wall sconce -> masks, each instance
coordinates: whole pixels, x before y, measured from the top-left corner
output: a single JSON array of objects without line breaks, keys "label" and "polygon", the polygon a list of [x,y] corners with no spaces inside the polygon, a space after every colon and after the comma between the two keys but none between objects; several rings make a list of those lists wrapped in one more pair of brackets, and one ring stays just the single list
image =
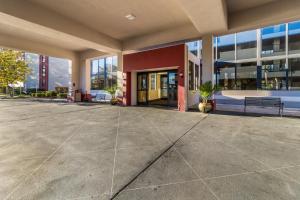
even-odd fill
[{"label": "wall sconce", "polygon": [[179,75],[182,79],[183,76],[183,73],[179,73]]}]

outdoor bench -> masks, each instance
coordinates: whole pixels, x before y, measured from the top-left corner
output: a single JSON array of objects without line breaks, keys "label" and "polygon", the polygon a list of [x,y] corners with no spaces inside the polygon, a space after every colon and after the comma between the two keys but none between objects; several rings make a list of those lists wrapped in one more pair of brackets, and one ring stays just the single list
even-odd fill
[{"label": "outdoor bench", "polygon": [[281,117],[283,113],[283,110],[284,104],[281,100],[281,98],[271,97],[245,97],[244,104],[244,113],[246,112],[247,106],[255,106],[264,108],[269,107],[279,108],[278,109],[278,113]]}]

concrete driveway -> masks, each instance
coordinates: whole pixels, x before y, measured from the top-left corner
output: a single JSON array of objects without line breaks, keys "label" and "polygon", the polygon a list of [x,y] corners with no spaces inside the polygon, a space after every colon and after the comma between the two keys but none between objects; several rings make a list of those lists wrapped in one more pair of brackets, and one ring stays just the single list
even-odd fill
[{"label": "concrete driveway", "polygon": [[0,101],[0,199],[111,199],[161,199],[184,200],[199,199],[203,200],[210,199],[222,200],[241,199],[300,199],[300,119],[292,118],[240,116],[216,114],[205,115],[198,113],[182,113],[171,110],[135,107],[112,107],[108,105],[76,105],[40,103],[13,101]]}]

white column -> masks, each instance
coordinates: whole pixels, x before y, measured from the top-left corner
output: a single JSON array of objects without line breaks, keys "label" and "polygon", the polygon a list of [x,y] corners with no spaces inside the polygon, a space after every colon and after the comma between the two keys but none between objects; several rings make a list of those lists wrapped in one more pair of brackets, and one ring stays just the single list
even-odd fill
[{"label": "white column", "polygon": [[213,50],[214,52],[213,43],[213,35],[209,34],[202,37],[202,77],[203,83],[204,83],[208,81],[213,81],[214,69],[214,55]]},{"label": "white column", "polygon": [[118,64],[117,73],[117,83],[118,91],[118,95],[122,96],[123,94],[123,56],[122,52],[121,52],[117,54],[117,60],[118,58],[117,63],[118,61],[117,66]]},{"label": "white column", "polygon": [[[72,69],[72,78],[71,76],[72,83],[72,90],[75,90],[80,89],[80,61],[79,57],[73,57],[75,58],[71,59]],[[74,87],[73,85],[74,83],[75,85]]]},{"label": "white column", "polygon": [[262,65],[261,57],[262,47],[262,40],[261,33],[261,29],[257,29],[257,65],[260,66]]}]

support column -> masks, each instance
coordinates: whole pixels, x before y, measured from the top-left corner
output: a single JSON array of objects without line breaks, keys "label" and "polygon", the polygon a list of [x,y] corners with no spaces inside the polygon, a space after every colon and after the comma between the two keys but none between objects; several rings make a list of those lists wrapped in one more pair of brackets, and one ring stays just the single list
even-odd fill
[{"label": "support column", "polygon": [[202,77],[203,83],[204,83],[211,80],[214,85],[213,77],[214,73],[214,54],[213,49],[214,51],[213,44],[213,35],[209,34],[208,35],[204,35],[202,38]]},{"label": "support column", "polygon": [[72,85],[72,89],[73,91],[79,89],[80,89],[80,65],[79,56],[72,58]]},{"label": "support column", "polygon": [[123,96],[123,86],[124,88],[123,81],[123,77],[124,79],[123,74],[123,53],[121,52],[117,54],[118,59],[117,63],[118,62],[117,74],[117,78],[118,94],[119,96]]},{"label": "support column", "polygon": [[89,94],[91,93],[90,89],[91,90],[91,59],[80,60],[81,76],[81,87],[82,93],[86,93]]}]

